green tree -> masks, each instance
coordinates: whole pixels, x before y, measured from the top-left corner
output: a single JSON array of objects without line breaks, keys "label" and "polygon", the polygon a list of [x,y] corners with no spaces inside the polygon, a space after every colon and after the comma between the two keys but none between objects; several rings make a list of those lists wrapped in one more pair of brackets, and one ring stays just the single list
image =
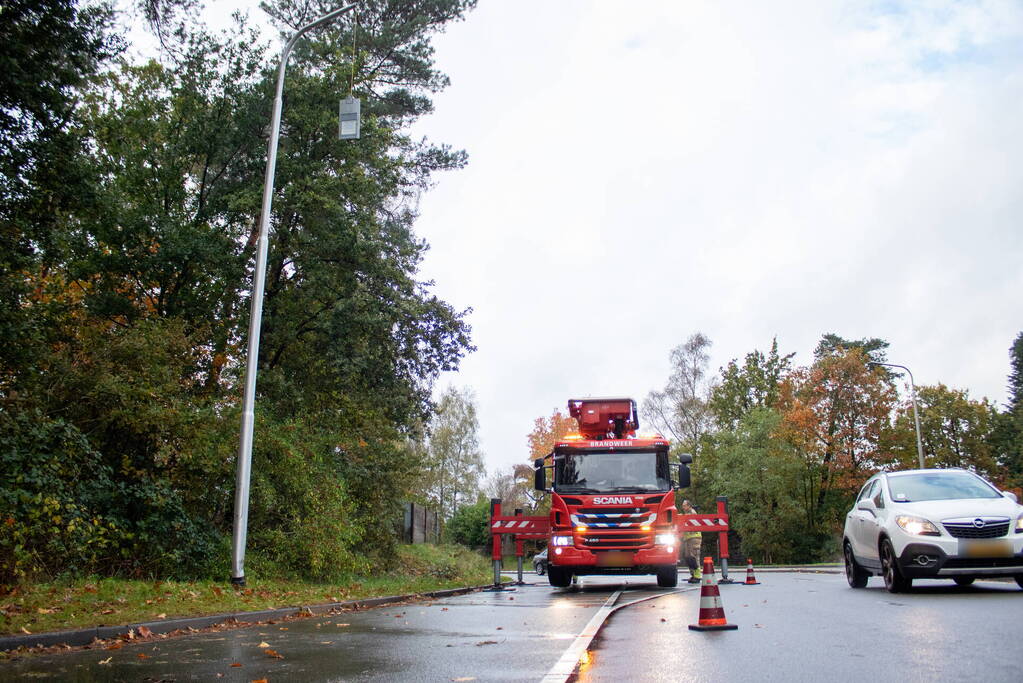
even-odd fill
[{"label": "green tree", "polygon": [[478,423],[473,393],[467,388],[460,390],[452,386],[446,389],[438,402],[437,411],[429,427],[429,438],[426,449],[424,490],[443,520],[449,519],[459,507],[459,500],[474,500],[479,495],[481,479],[485,471],[478,436]]},{"label": "green tree", "polygon": [[1010,370],[1008,378],[1009,401],[1004,410],[996,415],[990,441],[997,460],[1005,476],[1005,485],[1023,489],[1023,331],[1015,339],[1010,349]]},{"label": "green tree", "polygon": [[[219,572],[208,563],[229,531],[240,369],[244,363],[249,292],[266,149],[266,126],[276,67],[244,26],[216,39],[199,28],[175,33],[175,49],[166,63],[122,64],[86,90],[84,79],[74,84],[75,117],[66,121],[90,184],[66,205],[47,205],[45,228],[10,230],[12,251],[31,257],[6,266],[4,285],[20,297],[9,310],[35,322],[31,328],[9,315],[6,324],[5,359],[0,385],[11,426],[26,417],[45,429],[84,434],[89,446],[72,451],[82,459],[95,458],[113,483],[103,507],[126,533],[116,535],[91,570],[131,572]],[[441,1],[361,4],[357,48],[352,50],[353,25],[308,37],[294,56],[289,75],[260,360],[259,402],[253,463],[252,547],[255,565],[314,576],[359,563],[354,551],[385,555],[394,541],[388,524],[412,484],[416,462],[404,443],[430,415],[433,382],[472,349],[464,316],[436,297],[416,274],[427,245],[414,234],[415,202],[434,172],[464,165],[465,154],[408,137],[407,127],[430,108],[428,97],[446,82],[433,66],[429,37],[473,3]],[[336,93],[353,87],[364,100],[363,139],[349,144],[336,140]],[[210,540],[200,557],[180,562],[181,537]],[[37,183],[25,192],[32,201],[50,200]],[[54,476],[73,477],[71,467]],[[17,472],[4,469],[4,483]],[[295,3],[279,2],[282,13]]]},{"label": "green tree", "polygon": [[889,343],[879,338],[866,338],[858,340],[849,340],[833,333],[828,333],[823,335],[814,352],[815,359],[820,360],[830,356],[840,356],[854,349],[860,349],[866,361],[881,362],[886,362],[886,353]]},{"label": "green tree", "polygon": [[[701,491],[713,492],[713,496],[725,496],[729,499],[730,526],[740,537],[743,551],[749,556],[758,557],[760,562],[798,562],[817,557],[815,529],[807,529],[802,496],[804,469],[803,461],[789,442],[780,436],[781,414],[770,408],[759,406],[748,410],[731,429],[721,430],[708,437],[694,473],[699,480]],[[703,497],[708,504],[713,498],[708,495]]]},{"label": "green tree", "polygon": [[59,225],[63,217],[90,204],[95,173],[85,153],[89,141],[81,125],[80,107],[82,92],[90,80],[123,45],[110,31],[111,11],[107,3],[91,3],[82,8],[76,0],[8,0],[0,8],[0,117],[0,392],[8,393],[19,368],[34,361],[38,345],[48,342],[52,317],[61,312],[36,300],[34,277],[59,263],[64,249]]},{"label": "green tree", "polygon": [[776,337],[768,354],[756,350],[747,354],[741,368],[734,359],[721,369],[721,379],[711,392],[709,407],[718,426],[723,429],[734,428],[750,410],[760,407],[772,407],[777,403],[782,379],[791,368],[791,360],[796,354],[779,355]]},{"label": "green tree", "polygon": [[[986,477],[1002,479],[991,443],[996,414],[994,407],[985,401],[970,400],[967,391],[954,389],[940,385],[917,387],[917,403],[926,466],[939,468],[960,467],[973,470]],[[919,466],[915,430],[911,406],[907,400],[900,407],[893,428],[891,450],[903,465],[910,468]]]}]

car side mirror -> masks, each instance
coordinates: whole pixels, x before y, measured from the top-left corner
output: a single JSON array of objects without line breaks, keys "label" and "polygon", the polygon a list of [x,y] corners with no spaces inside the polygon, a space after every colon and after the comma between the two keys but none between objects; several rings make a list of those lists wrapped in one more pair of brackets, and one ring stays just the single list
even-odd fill
[{"label": "car side mirror", "polygon": [[689,464],[693,462],[693,458],[692,454],[688,453],[681,453],[679,456],[679,462],[683,464]]},{"label": "car side mirror", "polygon": [[856,506],[857,509],[872,512],[876,511],[876,506],[870,498],[859,501]]},{"label": "car side mirror", "polygon": [[1003,492],[1003,496],[1009,499],[1018,504],[1018,498],[1015,493],[1010,491],[1005,491],[1007,492]]},{"label": "car side mirror", "polygon": [[546,472],[544,466],[544,458],[539,458],[534,461],[534,489],[541,491],[546,491]]}]

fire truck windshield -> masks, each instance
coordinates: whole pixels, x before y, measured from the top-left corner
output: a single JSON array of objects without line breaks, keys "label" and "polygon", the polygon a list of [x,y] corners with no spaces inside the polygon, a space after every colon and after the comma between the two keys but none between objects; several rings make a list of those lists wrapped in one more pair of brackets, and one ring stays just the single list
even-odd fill
[{"label": "fire truck windshield", "polygon": [[554,489],[561,493],[593,493],[667,491],[671,488],[666,452],[629,450],[631,451],[589,451],[581,453],[561,453],[556,456]]}]

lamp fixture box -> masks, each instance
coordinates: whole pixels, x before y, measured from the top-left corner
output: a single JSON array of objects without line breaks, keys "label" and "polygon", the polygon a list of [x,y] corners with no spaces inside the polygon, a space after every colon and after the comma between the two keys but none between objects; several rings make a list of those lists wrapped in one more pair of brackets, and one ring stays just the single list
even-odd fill
[{"label": "lamp fixture box", "polygon": [[361,104],[360,100],[351,96],[349,96],[340,101],[339,112],[339,139],[343,140],[356,139],[360,139],[360,130]]}]

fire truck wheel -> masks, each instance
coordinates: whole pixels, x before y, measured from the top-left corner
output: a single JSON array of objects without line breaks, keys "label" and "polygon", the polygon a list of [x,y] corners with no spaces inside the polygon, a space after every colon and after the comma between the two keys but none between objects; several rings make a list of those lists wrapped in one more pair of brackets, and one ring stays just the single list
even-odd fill
[{"label": "fire truck wheel", "polygon": [[678,578],[678,569],[673,565],[670,565],[657,568],[657,582],[659,587],[665,587],[665,588],[677,586]]},{"label": "fire truck wheel", "polygon": [[572,576],[571,572],[563,568],[549,565],[548,568],[548,577],[550,585],[554,587],[564,588],[569,586],[571,584]]}]

